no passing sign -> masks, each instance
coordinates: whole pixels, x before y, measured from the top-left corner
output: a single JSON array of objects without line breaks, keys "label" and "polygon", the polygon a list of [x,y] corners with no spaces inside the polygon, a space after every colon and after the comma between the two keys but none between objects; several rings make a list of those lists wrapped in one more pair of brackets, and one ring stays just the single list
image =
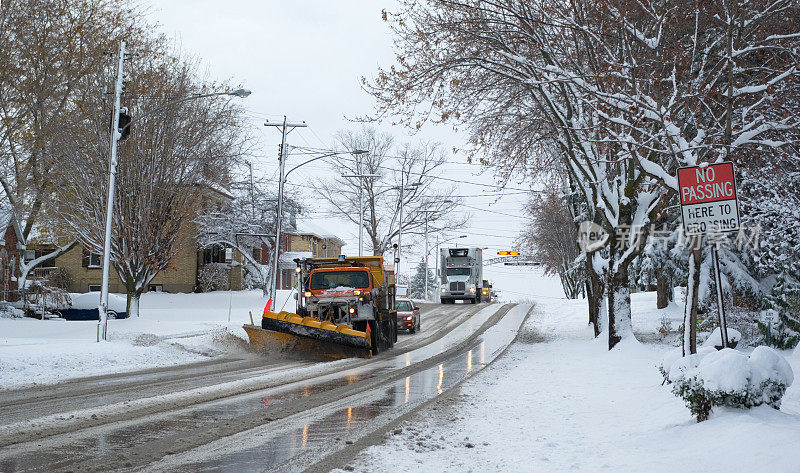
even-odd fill
[{"label": "no passing sign", "polygon": [[682,217],[685,233],[689,235],[695,235],[738,230],[740,225],[733,163],[727,162],[712,165],[687,167],[678,169],[678,181],[681,203]]}]

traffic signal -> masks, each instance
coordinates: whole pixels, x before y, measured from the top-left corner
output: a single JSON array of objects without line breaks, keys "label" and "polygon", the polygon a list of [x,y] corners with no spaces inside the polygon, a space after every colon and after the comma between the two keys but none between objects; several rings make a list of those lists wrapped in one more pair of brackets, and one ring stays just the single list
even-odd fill
[{"label": "traffic signal", "polygon": [[132,119],[128,112],[127,108],[120,109],[119,118],[119,130],[121,135],[120,140],[125,140],[130,134],[131,128],[130,124],[131,124]]}]

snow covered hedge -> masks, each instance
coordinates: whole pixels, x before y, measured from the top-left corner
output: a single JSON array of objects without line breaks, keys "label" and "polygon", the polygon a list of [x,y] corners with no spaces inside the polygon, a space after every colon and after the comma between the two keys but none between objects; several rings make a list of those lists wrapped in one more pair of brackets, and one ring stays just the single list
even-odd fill
[{"label": "snow covered hedge", "polygon": [[793,372],[787,361],[773,349],[765,346],[759,346],[748,356],[734,349],[726,348],[718,351],[714,348],[702,347],[697,354],[681,357],[680,349],[670,352],[664,359],[659,368],[669,382],[673,384],[672,390],[675,395],[684,399],[689,409],[699,422],[707,419],[713,407],[722,406],[745,408],[766,404],[778,410],[785,391],[793,383]]}]

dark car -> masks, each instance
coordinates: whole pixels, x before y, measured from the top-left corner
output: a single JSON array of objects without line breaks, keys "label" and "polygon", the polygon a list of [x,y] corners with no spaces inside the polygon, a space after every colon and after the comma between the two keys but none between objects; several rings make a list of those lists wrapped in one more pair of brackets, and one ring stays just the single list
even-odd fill
[{"label": "dark car", "polygon": [[396,304],[398,325],[398,329],[407,330],[411,333],[414,333],[420,330],[420,311],[419,307],[416,307],[412,301],[408,299],[397,299]]}]

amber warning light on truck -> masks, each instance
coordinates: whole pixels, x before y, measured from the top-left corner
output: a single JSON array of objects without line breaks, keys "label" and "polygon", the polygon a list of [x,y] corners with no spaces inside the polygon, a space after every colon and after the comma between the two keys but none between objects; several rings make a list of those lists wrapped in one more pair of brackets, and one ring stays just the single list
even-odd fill
[{"label": "amber warning light on truck", "polygon": [[733,163],[727,162],[716,164],[682,168],[678,169],[678,181],[684,230],[687,235],[695,235],[738,230],[740,225]]}]

